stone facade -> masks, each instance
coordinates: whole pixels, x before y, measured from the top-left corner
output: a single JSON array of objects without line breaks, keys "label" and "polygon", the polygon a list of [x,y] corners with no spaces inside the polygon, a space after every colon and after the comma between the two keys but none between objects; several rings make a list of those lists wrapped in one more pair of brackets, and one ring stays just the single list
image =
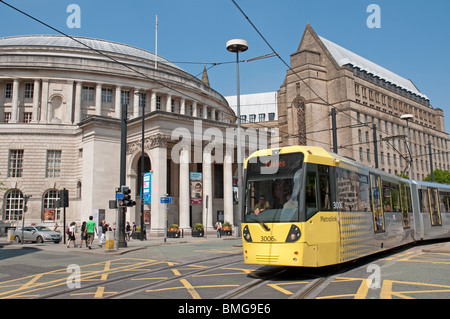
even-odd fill
[{"label": "stone facade", "polygon": [[415,117],[409,122],[414,179],[421,180],[430,173],[428,142],[431,141],[434,169],[450,170],[449,149],[449,135],[445,131],[443,110],[432,107],[428,98],[417,89],[413,83],[317,35],[310,25],[307,25],[297,51],[291,55],[291,69],[287,71],[286,77],[278,93],[278,112],[280,132],[280,142],[283,146],[296,144],[322,146],[329,150],[333,150],[331,109],[335,108],[337,115],[337,128],[338,153],[352,158],[367,165],[375,166],[374,135],[374,124],[376,128],[379,168],[393,174],[409,173],[409,154],[406,143],[408,135],[406,121],[399,118],[404,114],[411,114]]},{"label": "stone facade", "polygon": [[[26,223],[45,224],[53,228],[57,222],[62,227],[62,210],[55,207],[60,189],[67,188],[70,201],[66,216],[67,224],[74,220],[79,225],[91,215],[106,219],[111,225],[116,219],[116,209],[109,209],[109,201],[114,199],[116,190],[119,186],[121,126],[121,107],[126,104],[128,113],[127,129],[126,182],[132,191],[133,198],[139,203],[140,176],[141,144],[142,111],[145,111],[145,137],[144,142],[146,169],[152,171],[152,204],[143,207],[148,213],[147,234],[162,235],[165,223],[164,216],[165,206],[159,203],[159,198],[168,192],[173,198],[173,204],[169,206],[168,224],[175,223],[188,232],[196,222],[203,222],[211,231],[220,210],[226,221],[233,223],[238,220],[233,203],[233,177],[236,173],[235,157],[225,164],[226,155],[209,163],[203,163],[203,136],[209,128],[224,134],[227,129],[235,129],[234,114],[225,99],[207,84],[180,69],[170,62],[149,52],[125,45],[101,40],[77,38],[78,43],[61,36],[26,36],[0,39],[0,133],[3,142],[0,146],[0,180],[3,184],[0,193],[0,219],[7,223],[20,225],[23,214],[23,195],[33,195],[27,204]],[[189,172],[203,172],[203,195],[209,195],[209,208],[207,217],[204,204],[190,204]],[[181,138],[171,136],[175,129],[185,128],[186,136],[191,135],[188,151],[180,150],[182,162],[172,160],[173,150]],[[128,210],[126,221],[140,223],[140,204]],[[194,162],[194,149],[201,153]],[[79,42],[83,42],[98,51],[84,47]]]}]

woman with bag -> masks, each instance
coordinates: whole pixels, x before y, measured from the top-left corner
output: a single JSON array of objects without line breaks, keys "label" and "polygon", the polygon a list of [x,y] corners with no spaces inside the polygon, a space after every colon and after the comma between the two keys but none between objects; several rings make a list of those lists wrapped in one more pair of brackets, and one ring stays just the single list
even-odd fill
[{"label": "woman with bag", "polygon": [[76,247],[76,240],[75,236],[76,224],[75,222],[72,222],[69,227],[68,230],[68,235],[69,235],[67,244],[67,248],[70,248],[70,241],[73,240],[74,246],[75,249]]}]

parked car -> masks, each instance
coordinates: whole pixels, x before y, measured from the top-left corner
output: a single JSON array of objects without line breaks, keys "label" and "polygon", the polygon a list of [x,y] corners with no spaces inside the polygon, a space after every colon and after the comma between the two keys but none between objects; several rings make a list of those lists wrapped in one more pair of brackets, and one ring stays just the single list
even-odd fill
[{"label": "parked car", "polygon": [[[28,226],[23,228],[24,229],[23,234],[24,238],[24,242],[30,241],[40,243],[47,242],[51,242],[58,243],[61,241],[61,237],[60,233],[54,231],[44,226]],[[14,233],[14,240],[16,243],[20,243],[22,239],[22,228],[17,228]]]}]

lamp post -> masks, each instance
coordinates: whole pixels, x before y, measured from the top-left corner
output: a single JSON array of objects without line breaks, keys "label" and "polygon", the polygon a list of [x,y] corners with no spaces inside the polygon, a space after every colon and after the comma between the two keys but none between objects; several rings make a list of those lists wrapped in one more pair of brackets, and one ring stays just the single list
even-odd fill
[{"label": "lamp post", "polygon": [[239,69],[239,53],[244,52],[248,50],[248,42],[244,40],[240,39],[233,39],[226,42],[227,50],[231,52],[236,53],[236,60],[237,82],[237,145],[237,153],[238,175],[238,202],[239,220],[238,235],[240,235],[240,220],[243,209],[243,199],[242,170],[242,161],[241,138],[241,126],[240,103],[240,92]]},{"label": "lamp post", "polygon": [[[145,156],[144,153],[144,144],[145,122],[145,103],[141,103],[142,111],[142,120],[141,141],[141,176],[140,197],[140,240],[143,241],[143,237],[144,233],[143,229],[144,227],[144,201],[143,194],[144,172],[144,168],[145,170],[144,163]],[[141,91],[135,91],[134,93],[139,96],[141,95]]]},{"label": "lamp post", "polygon": [[400,119],[405,120],[406,120],[407,125],[408,143],[409,150],[410,154],[410,179],[412,179],[414,178],[413,161],[412,154],[411,141],[409,125],[409,120],[411,120],[415,117],[414,116],[413,114],[405,114],[400,116]]}]

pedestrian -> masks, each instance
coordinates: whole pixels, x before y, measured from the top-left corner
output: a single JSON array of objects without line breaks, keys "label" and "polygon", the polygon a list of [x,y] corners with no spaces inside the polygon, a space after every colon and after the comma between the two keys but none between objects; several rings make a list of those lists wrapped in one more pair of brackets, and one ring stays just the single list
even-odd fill
[{"label": "pedestrian", "polygon": [[68,230],[68,237],[67,248],[70,248],[70,241],[73,240],[74,244],[74,248],[76,248],[76,240],[75,236],[76,224],[77,223],[73,222],[69,225]]},{"label": "pedestrian", "polygon": [[222,224],[220,221],[217,221],[215,225],[215,229],[217,230],[217,238],[221,238]]},{"label": "pedestrian", "polygon": [[99,247],[102,247],[103,243],[104,245],[106,241],[106,233],[109,229],[109,225],[107,223],[106,225],[106,220],[102,220],[101,225],[101,229],[102,233],[100,237]]},{"label": "pedestrian", "polygon": [[129,241],[131,237],[131,226],[129,222],[127,220],[126,231],[126,240],[128,240]]},{"label": "pedestrian", "polygon": [[82,248],[82,246],[83,240],[85,243],[86,249],[88,246],[87,242],[86,229],[86,221],[83,221],[81,228],[81,233],[80,248]]},{"label": "pedestrian", "polygon": [[89,221],[87,221],[86,226],[86,232],[88,247],[90,249],[92,249],[91,246],[94,239],[94,237],[97,232],[97,227],[95,221],[93,221],[93,216],[89,216]]}]

